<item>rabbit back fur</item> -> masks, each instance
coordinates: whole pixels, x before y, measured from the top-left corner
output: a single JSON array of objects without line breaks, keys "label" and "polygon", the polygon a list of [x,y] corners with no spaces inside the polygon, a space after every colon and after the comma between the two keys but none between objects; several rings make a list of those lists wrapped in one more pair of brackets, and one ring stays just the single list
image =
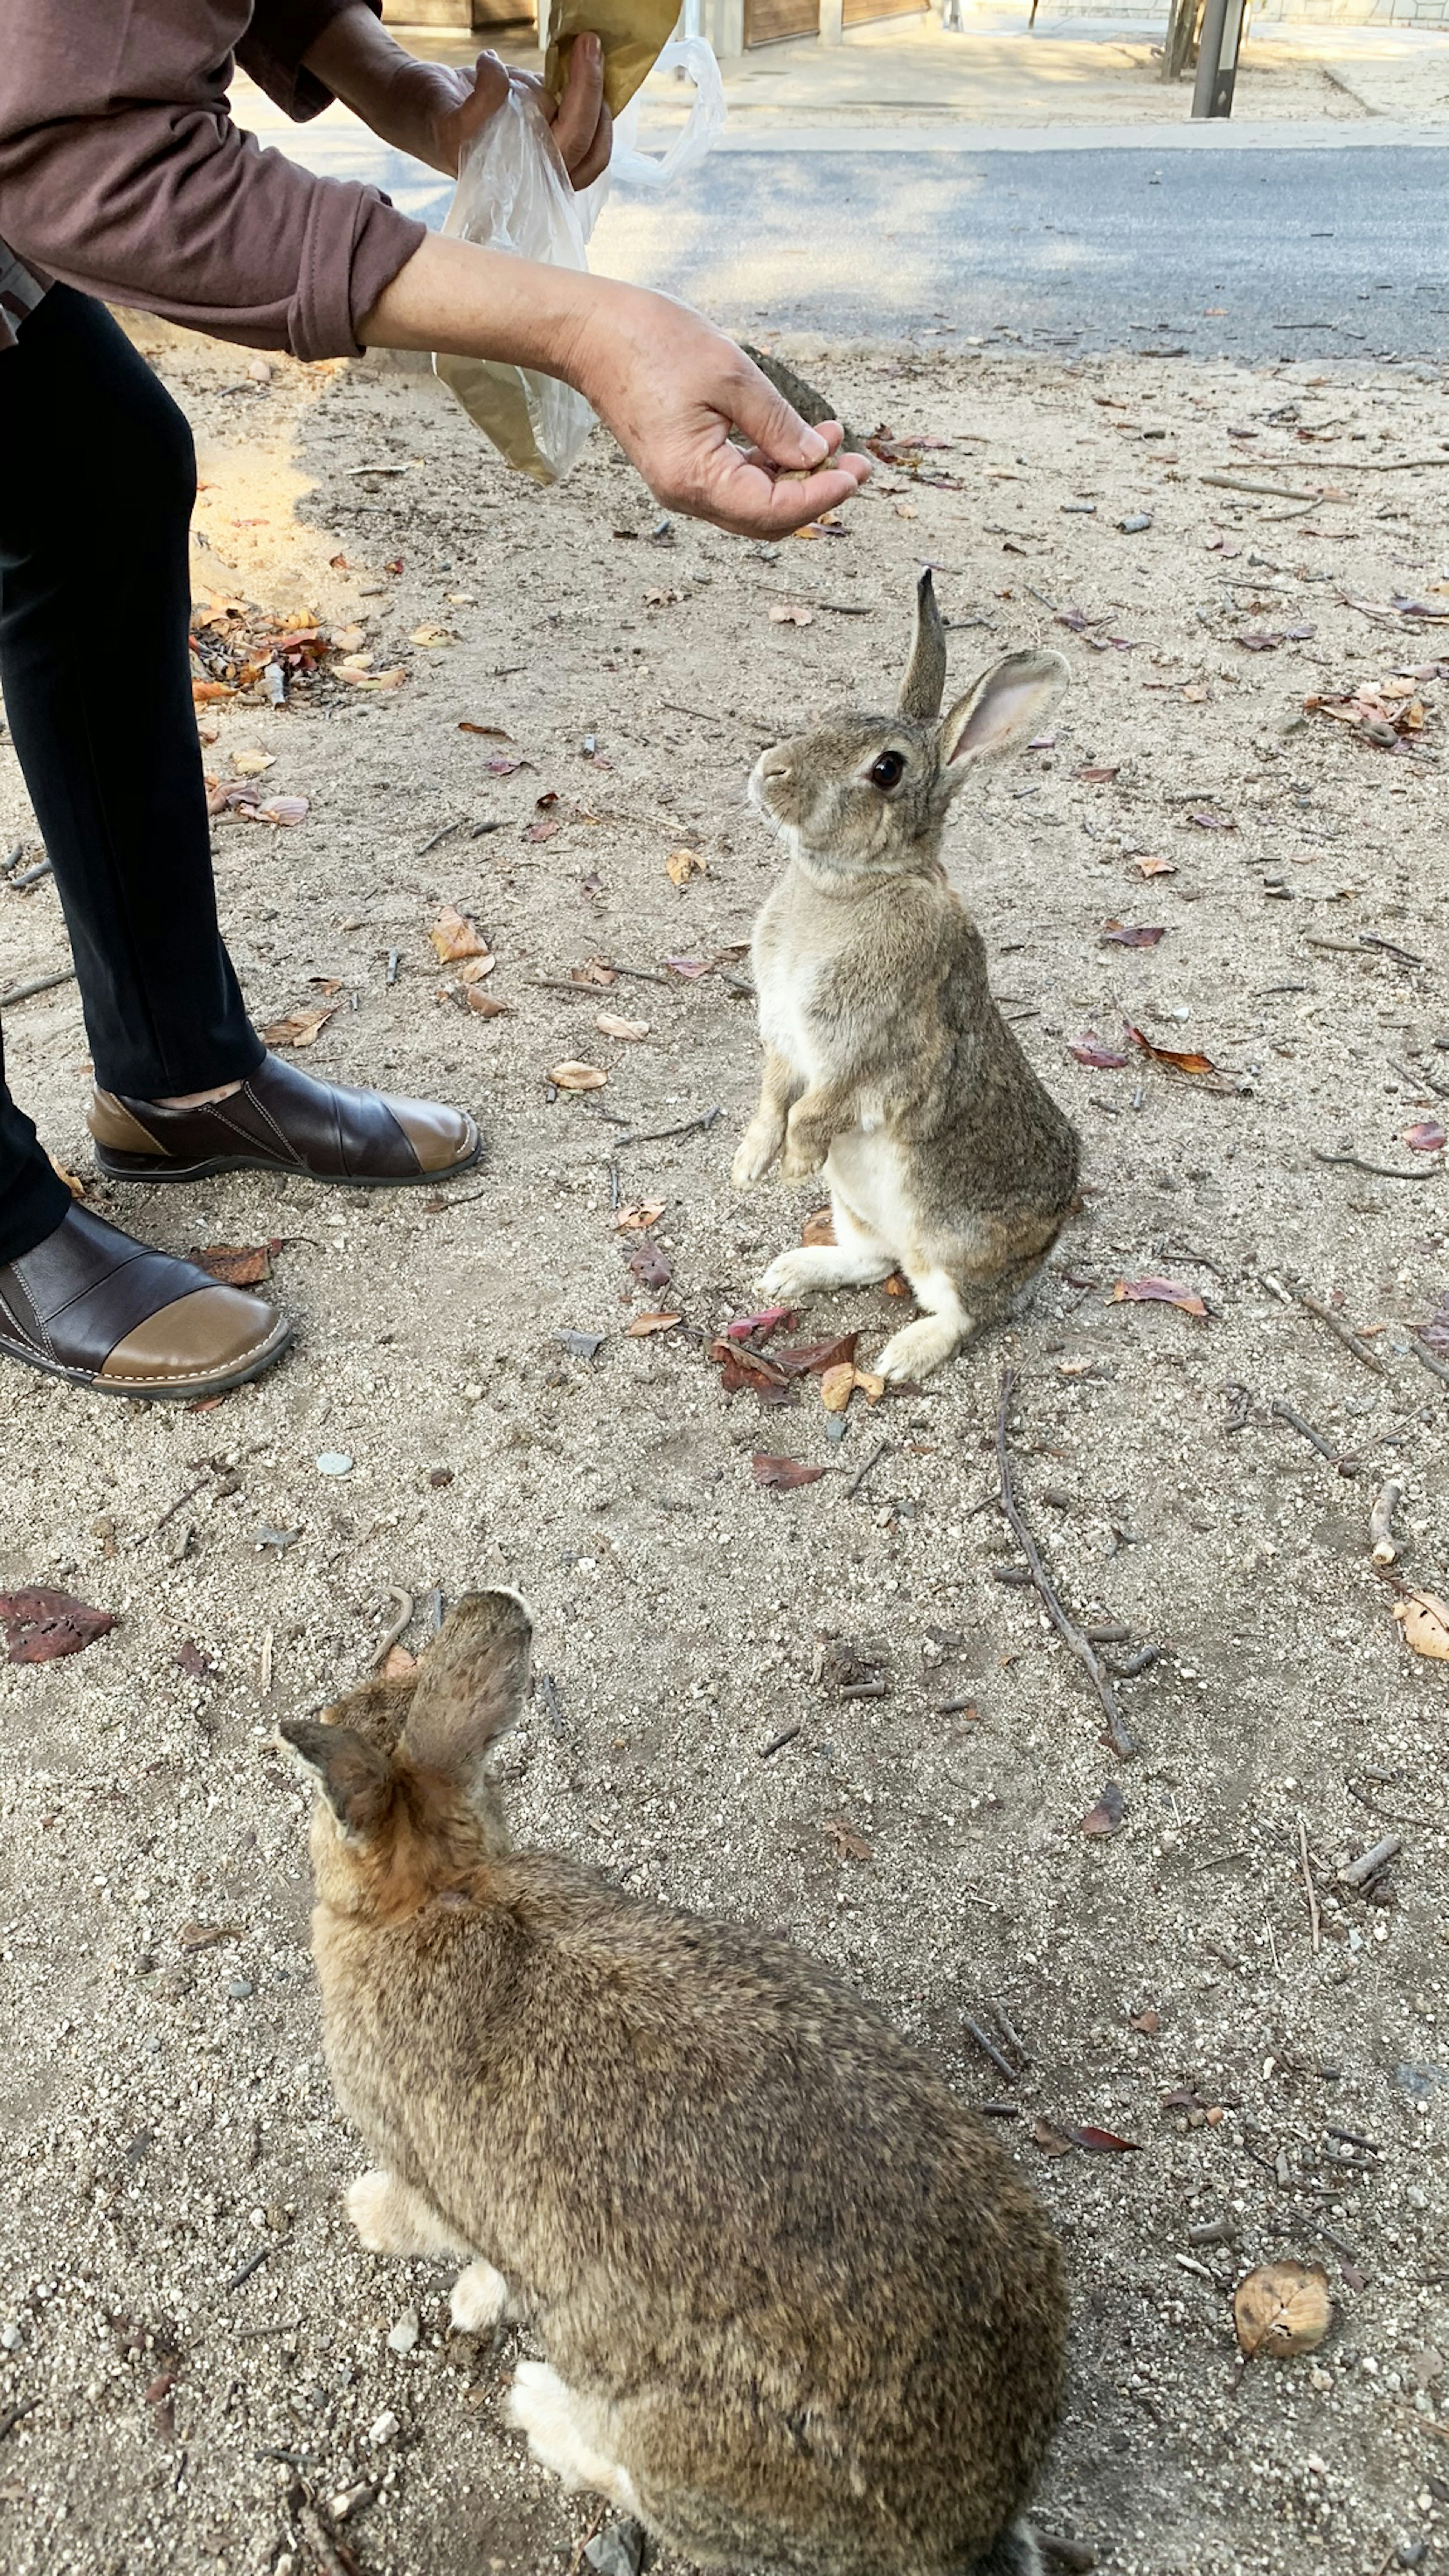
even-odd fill
[{"label": "rabbit back fur", "polygon": [[[500,1806],[459,1723],[440,1761],[423,1667],[418,1747],[405,1686],[372,1687],[336,1710],[337,1724],[285,1729],[319,1774],[314,1932],[327,2058],[338,2100],[381,2168],[353,2189],[353,2208],[389,2212],[363,2232],[386,2251],[456,2253],[492,2302],[527,2317],[548,2359],[519,2365],[512,2408],[539,2456],[574,2484],[597,2485],[691,2558],[801,2576],[956,2576],[1032,2565],[1010,2535],[1047,2447],[1059,2392],[1065,2309],[1057,2245],[1038,2203],[995,2140],[889,2023],[832,1973],[778,1937],[629,1896],[575,1861],[509,1849]],[[490,1634],[487,1594],[461,1605],[433,1654],[457,1669]]]}]

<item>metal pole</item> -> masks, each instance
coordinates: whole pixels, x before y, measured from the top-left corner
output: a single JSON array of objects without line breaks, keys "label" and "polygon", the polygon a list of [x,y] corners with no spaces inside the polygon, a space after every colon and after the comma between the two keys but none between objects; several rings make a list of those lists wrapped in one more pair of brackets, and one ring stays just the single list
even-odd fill
[{"label": "metal pole", "polygon": [[1237,65],[1249,0],[1206,0],[1201,32],[1191,115],[1193,119],[1225,118],[1231,115]]}]

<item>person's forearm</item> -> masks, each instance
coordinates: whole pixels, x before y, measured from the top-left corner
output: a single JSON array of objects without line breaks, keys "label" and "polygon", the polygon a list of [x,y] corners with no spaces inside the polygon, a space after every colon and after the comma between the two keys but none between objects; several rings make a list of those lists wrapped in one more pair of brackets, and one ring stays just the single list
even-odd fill
[{"label": "person's forearm", "polygon": [[579,332],[594,307],[638,292],[577,271],[521,259],[514,254],[430,233],[358,325],[363,346],[433,351],[505,361],[573,381]]},{"label": "person's forearm", "polygon": [[363,0],[330,20],[303,58],[307,69],[381,138],[424,159],[429,156],[418,145],[432,96],[432,66],[417,62],[395,41]]}]

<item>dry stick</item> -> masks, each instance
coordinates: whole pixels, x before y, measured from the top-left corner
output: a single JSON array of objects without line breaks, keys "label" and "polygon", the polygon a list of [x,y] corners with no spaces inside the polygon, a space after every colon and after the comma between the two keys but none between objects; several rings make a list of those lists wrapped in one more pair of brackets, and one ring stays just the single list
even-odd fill
[{"label": "dry stick", "polygon": [[1398,1550],[1393,1533],[1393,1519],[1402,1498],[1402,1487],[1397,1481],[1387,1480],[1372,1501],[1369,1523],[1369,1533],[1372,1563],[1381,1567],[1391,1566],[1397,1560]]},{"label": "dry stick", "polygon": [[1402,1836],[1395,1834],[1384,1838],[1338,1872],[1340,1883],[1353,1887],[1363,1887],[1402,1850]]},{"label": "dry stick", "polygon": [[77,969],[71,967],[24,982],[0,994],[0,1008],[7,1008],[27,999],[64,985],[75,978]]},{"label": "dry stick", "polygon": [[1352,1475],[1358,1472],[1356,1461],[1346,1459],[1297,1409],[1283,1399],[1273,1398],[1270,1407],[1271,1414],[1289,1425],[1341,1474]]},{"label": "dry stick", "polygon": [[391,1586],[390,1598],[398,1608],[397,1614],[378,1645],[372,1660],[374,1671],[382,1666],[411,1623],[415,1608],[414,1595],[400,1586]]},{"label": "dry stick", "polygon": [[1301,502],[1308,506],[1317,506],[1323,497],[1321,493],[1291,492],[1280,486],[1223,474],[1207,474],[1198,478],[1202,484],[1233,491]]},{"label": "dry stick", "polygon": [[1297,1820],[1297,1828],[1301,1866],[1309,1913],[1312,1951],[1315,1956],[1319,1954],[1321,1945],[1321,1930],[1319,1910],[1310,1870],[1306,1825],[1301,1813]]},{"label": "dry stick", "polygon": [[1137,1747],[1123,1719],[1110,1678],[1083,1631],[1071,1620],[1054,1589],[1013,1493],[1008,1442],[1008,1413],[1017,1377],[1014,1370],[1003,1371],[998,1408],[996,1446],[1001,1508],[1028,1565],[1034,1585],[1061,1640],[1084,1669],[1102,1707],[1112,1747],[1123,1759],[1131,1756]]},{"label": "dry stick", "polygon": [[1420,1182],[1436,1176],[1444,1167],[1438,1163],[1423,1171],[1382,1166],[1353,1154],[1329,1153],[1312,1147],[1313,1158],[1326,1165],[1354,1169],[1373,1176]]},{"label": "dry stick", "polygon": [[1416,1336],[1413,1346],[1415,1354],[1426,1369],[1445,1382],[1449,1382],[1449,1366],[1432,1354],[1422,1340]]},{"label": "dry stick", "polygon": [[891,1449],[891,1443],[883,1438],[845,1490],[844,1500],[849,1501],[855,1498],[875,1468]]},{"label": "dry stick", "polygon": [[1449,1098],[1449,1084],[1442,1083],[1421,1068],[1415,1069],[1390,1058],[1391,1065],[1412,1087],[1426,1089],[1438,1098]]},{"label": "dry stick", "polygon": [[722,1107],[716,1106],[698,1117],[654,1131],[632,1131],[617,1138],[610,1153],[620,1151],[624,1146],[642,1142],[658,1141],[708,1131],[723,1114]]},{"label": "dry stick", "polygon": [[971,2016],[962,2014],[963,2027],[1007,2082],[1013,2085],[1019,2084],[1020,2075],[988,2035]]},{"label": "dry stick", "polygon": [[[1312,1293],[1291,1281],[1286,1283],[1288,1296],[1323,1323],[1354,1357],[1380,1377],[1386,1377],[1390,1374],[1382,1361],[1363,1338]],[[1280,1282],[1271,1274],[1263,1274],[1269,1285],[1277,1286]]]},{"label": "dry stick", "polygon": [[0,2411],[0,2440],[4,2440],[16,2426],[37,2409],[39,2401],[36,2397],[12,2403]]},{"label": "dry stick", "polygon": [[[645,980],[668,986],[671,980],[666,973],[653,969],[647,969],[621,964],[616,961],[600,960],[609,972],[634,980]],[[587,991],[587,986],[578,988]],[[608,988],[598,988],[604,992]]]}]

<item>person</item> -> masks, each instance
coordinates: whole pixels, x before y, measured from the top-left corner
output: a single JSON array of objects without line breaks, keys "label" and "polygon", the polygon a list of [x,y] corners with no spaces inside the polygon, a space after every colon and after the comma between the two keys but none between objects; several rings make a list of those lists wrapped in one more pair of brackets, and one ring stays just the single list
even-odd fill
[{"label": "person", "polygon": [[[9,730],[53,870],[75,958],[96,1085],[90,1115],[99,1170],[116,1183],[184,1182],[254,1168],[367,1188],[438,1182],[469,1167],[480,1150],[477,1123],[464,1111],[326,1084],[268,1052],[251,1023],[218,924],[188,650],[188,528],[196,475],[187,421],[106,309],[106,298],[236,342],[313,361],[385,346],[497,358],[565,378],[588,398],[664,506],[755,537],[786,533],[850,497],[869,467],[840,453],[840,425],[809,429],[735,346],[692,310],[661,295],[432,235],[369,186],[315,177],[234,126],[226,93],[234,59],[299,121],[341,99],[383,139],[448,174],[502,98],[509,73],[489,55],[470,74],[410,57],[380,25],[378,0],[8,0],[0,85],[0,675]],[[0,1051],[0,1355],[103,1393],[193,1399],[254,1378],[281,1354],[292,1326],[264,1300],[143,1245],[74,1201],[5,1084]],[[576,187],[606,167],[611,138],[597,37],[576,41],[553,131]],[[94,640],[98,617],[125,630],[127,686]]]}]

